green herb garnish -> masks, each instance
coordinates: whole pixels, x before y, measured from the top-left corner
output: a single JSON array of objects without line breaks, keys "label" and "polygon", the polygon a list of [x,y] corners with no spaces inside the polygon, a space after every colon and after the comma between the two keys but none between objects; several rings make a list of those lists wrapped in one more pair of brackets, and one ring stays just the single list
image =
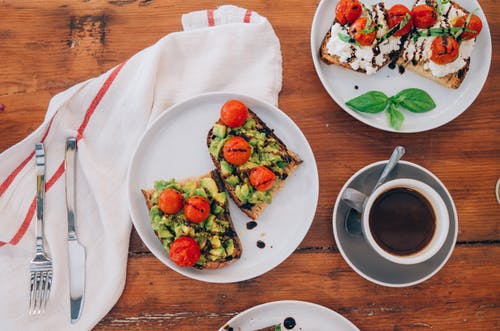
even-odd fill
[{"label": "green herb garnish", "polygon": [[404,120],[404,116],[399,107],[401,107],[411,112],[418,113],[428,112],[436,107],[435,103],[428,93],[420,89],[414,88],[408,88],[389,98],[385,93],[378,91],[370,91],[346,102],[346,105],[353,109],[353,110],[365,113],[379,113],[387,109],[387,114],[390,126],[396,130],[399,130]]},{"label": "green herb garnish", "polygon": [[395,33],[406,26],[410,20],[411,18],[412,17],[408,14],[407,13],[403,19],[402,19],[398,25],[396,25],[387,31],[378,41],[380,43],[386,40],[390,37]]},{"label": "green herb garnish", "polygon": [[364,30],[359,31],[363,34],[367,34],[371,33],[376,30],[376,25],[371,26],[373,22],[371,15],[369,15],[368,14],[367,19]]},{"label": "green herb garnish", "polygon": [[338,33],[338,38],[347,43],[348,43],[361,47],[361,45],[353,38],[348,35],[342,34],[343,33]]},{"label": "green herb garnish", "polygon": [[444,9],[443,5],[447,4],[451,1],[447,0],[437,0],[438,10],[439,14],[442,15],[444,14]]}]

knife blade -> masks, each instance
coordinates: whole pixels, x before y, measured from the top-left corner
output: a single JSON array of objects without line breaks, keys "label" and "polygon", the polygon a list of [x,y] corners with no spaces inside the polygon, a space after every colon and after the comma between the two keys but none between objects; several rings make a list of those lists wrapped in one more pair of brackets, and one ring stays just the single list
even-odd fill
[{"label": "knife blade", "polygon": [[82,311],[85,286],[85,248],[79,243],[76,232],[75,196],[76,176],[75,166],[77,143],[75,138],[68,138],[66,142],[65,165],[66,200],[68,227],[68,250],[70,273],[70,293],[71,323],[76,323],[80,317]]}]

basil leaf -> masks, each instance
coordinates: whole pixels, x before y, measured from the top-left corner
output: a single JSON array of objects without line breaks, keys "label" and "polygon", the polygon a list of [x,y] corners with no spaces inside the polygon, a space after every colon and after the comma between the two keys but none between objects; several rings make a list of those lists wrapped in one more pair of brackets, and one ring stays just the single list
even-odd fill
[{"label": "basil leaf", "polygon": [[375,91],[370,91],[346,102],[346,105],[355,110],[360,112],[369,113],[378,113],[383,111],[387,106],[389,99],[383,92]]},{"label": "basil leaf", "polygon": [[431,96],[426,92],[420,89],[414,88],[410,88],[402,91],[390,99],[397,104],[402,106],[412,112],[421,113],[429,111],[435,108],[436,105]]},{"label": "basil leaf", "polygon": [[387,110],[387,114],[389,121],[391,127],[396,130],[400,130],[402,124],[404,120],[404,115],[397,109],[395,105],[391,104]]}]

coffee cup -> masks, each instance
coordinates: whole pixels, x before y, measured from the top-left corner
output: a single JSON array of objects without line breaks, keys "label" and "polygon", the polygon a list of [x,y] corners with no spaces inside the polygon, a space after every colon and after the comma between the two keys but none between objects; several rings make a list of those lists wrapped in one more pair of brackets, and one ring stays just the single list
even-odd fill
[{"label": "coffee cup", "polygon": [[384,183],[368,196],[352,188],[347,188],[341,198],[351,206],[361,212],[361,232],[365,239],[374,251],[386,259],[399,264],[415,264],[423,262],[435,255],[445,242],[449,228],[449,216],[445,203],[439,194],[427,184],[417,180],[401,178]]}]

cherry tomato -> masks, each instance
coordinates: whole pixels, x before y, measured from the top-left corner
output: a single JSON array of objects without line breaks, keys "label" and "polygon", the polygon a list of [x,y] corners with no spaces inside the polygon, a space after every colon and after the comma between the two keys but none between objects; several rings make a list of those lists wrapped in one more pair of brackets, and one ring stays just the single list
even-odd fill
[{"label": "cherry tomato", "polygon": [[431,46],[432,55],[430,59],[434,62],[441,65],[450,63],[454,61],[458,57],[459,53],[459,47],[458,43],[456,39],[450,36],[437,36]]},{"label": "cherry tomato", "polygon": [[361,3],[357,0],[339,0],[336,6],[336,19],[339,24],[343,25],[354,22],[361,15],[362,11],[362,7]]},{"label": "cherry tomato", "polygon": [[174,214],[178,212],[182,207],[183,203],[183,199],[182,194],[178,191],[174,189],[164,189],[161,193],[158,199],[158,205],[159,209],[163,211],[166,214]]},{"label": "cherry tomato", "polygon": [[220,116],[222,122],[226,125],[230,127],[235,128],[242,126],[246,122],[248,115],[248,109],[246,105],[240,101],[236,100],[230,100],[225,103],[221,109]]},{"label": "cherry tomato", "polygon": [[264,166],[259,166],[252,169],[249,176],[250,182],[258,191],[266,191],[272,187],[275,182],[276,177],[274,173],[268,168]]},{"label": "cherry tomato", "polygon": [[[473,39],[474,38],[479,34],[482,29],[482,22],[480,18],[476,15],[472,14],[471,18],[466,28],[467,29],[474,31],[475,32],[469,32],[465,31],[460,35],[460,39],[465,40]],[[468,17],[468,15],[464,15],[457,18],[453,21],[452,25],[455,27],[464,27],[466,21]]]},{"label": "cherry tomato", "polygon": [[229,139],[225,144],[223,148],[223,153],[225,160],[234,165],[241,165],[247,162],[250,157],[251,153],[251,148],[248,142],[244,138],[236,136]]},{"label": "cherry tomato", "polygon": [[360,45],[365,46],[370,46],[373,42],[376,36],[377,31],[374,28],[373,31],[368,33],[361,32],[366,29],[370,29],[374,27],[374,22],[368,28],[366,27],[367,19],[366,17],[360,17],[354,21],[349,30],[351,35]]},{"label": "cherry tomato", "polygon": [[205,198],[198,196],[193,196],[188,198],[184,206],[184,214],[189,221],[198,223],[203,221],[209,216],[210,212],[210,206],[209,202]]},{"label": "cherry tomato", "polygon": [[404,27],[393,34],[395,36],[403,36],[409,33],[411,29],[412,25],[411,14],[410,10],[402,4],[397,4],[393,6],[388,10],[388,19],[389,27],[392,28],[397,25],[404,19],[406,15],[410,15],[410,19]]},{"label": "cherry tomato", "polygon": [[201,253],[199,246],[193,238],[183,236],[185,237],[180,237],[170,244],[169,255],[172,261],[178,265],[184,267],[188,267],[192,266],[199,260]]},{"label": "cherry tomato", "polygon": [[426,29],[432,27],[436,23],[438,16],[434,8],[430,6],[425,4],[421,4],[414,7],[411,12],[413,23],[416,27],[422,29]]}]

